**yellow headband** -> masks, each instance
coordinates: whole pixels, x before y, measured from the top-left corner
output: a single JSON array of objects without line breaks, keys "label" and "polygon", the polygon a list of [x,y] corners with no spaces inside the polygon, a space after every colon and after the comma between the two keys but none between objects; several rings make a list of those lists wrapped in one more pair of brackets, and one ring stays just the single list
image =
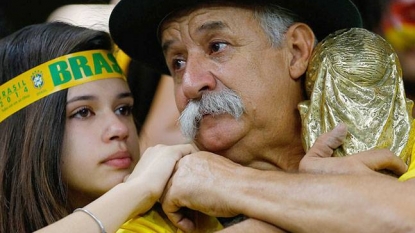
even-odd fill
[{"label": "yellow headband", "polygon": [[85,83],[107,78],[121,78],[125,80],[124,76],[112,53],[106,50],[91,50],[89,51],[79,52],[70,54],[56,58],[31,69],[19,75],[0,86],[0,122],[21,109],[38,100],[46,96],[61,90]]}]

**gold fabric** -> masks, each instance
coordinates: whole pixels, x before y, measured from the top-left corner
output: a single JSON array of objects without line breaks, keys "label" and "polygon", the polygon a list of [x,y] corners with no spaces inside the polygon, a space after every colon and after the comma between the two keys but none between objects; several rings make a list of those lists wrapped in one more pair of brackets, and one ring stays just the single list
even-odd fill
[{"label": "gold fabric", "polygon": [[409,161],[411,151],[407,148],[407,143],[412,120],[411,114],[413,102],[405,97],[400,65],[397,55],[389,44],[381,36],[360,28],[337,31],[330,35],[317,45],[313,53],[307,72],[305,84],[309,99],[299,104],[299,108],[303,123],[303,144],[306,151],[312,146],[318,136],[333,129],[339,123],[344,122],[348,128],[348,134],[343,145],[334,151],[334,156],[344,156],[374,148],[387,148],[402,158],[405,162]]}]

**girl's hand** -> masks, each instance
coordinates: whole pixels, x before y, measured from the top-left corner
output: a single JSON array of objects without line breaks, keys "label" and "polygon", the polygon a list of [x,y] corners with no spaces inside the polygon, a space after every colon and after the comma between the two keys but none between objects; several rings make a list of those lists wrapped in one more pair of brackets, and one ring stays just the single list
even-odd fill
[{"label": "girl's hand", "polygon": [[125,183],[136,182],[140,185],[136,189],[141,189],[148,199],[148,204],[154,205],[154,204],[161,196],[166,185],[172,174],[177,161],[189,154],[197,152],[197,148],[190,144],[181,144],[170,146],[162,145],[157,145],[153,147],[149,147],[143,154],[130,176],[125,178]]}]

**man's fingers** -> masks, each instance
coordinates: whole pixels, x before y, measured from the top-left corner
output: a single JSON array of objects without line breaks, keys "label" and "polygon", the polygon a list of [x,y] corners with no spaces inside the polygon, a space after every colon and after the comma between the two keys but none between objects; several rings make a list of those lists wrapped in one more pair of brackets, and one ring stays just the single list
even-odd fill
[{"label": "man's fingers", "polygon": [[342,145],[346,137],[347,133],[347,129],[346,124],[342,123],[338,125],[333,129],[333,130],[323,134],[317,138],[316,142],[314,144],[307,153],[306,156],[309,157],[317,157],[322,158],[331,157],[333,153],[333,150]]},{"label": "man's fingers", "polygon": [[183,214],[182,210],[177,211],[179,212],[171,213],[166,213],[166,214],[171,222],[177,227],[181,229],[182,231],[187,232],[194,232],[195,228],[195,224],[188,218],[187,218],[185,214]]},{"label": "man's fingers", "polygon": [[371,169],[377,171],[387,170],[399,176],[406,172],[407,166],[399,157],[395,155],[390,151],[386,149],[375,149],[371,150],[357,154],[351,156],[356,156],[361,162]]}]

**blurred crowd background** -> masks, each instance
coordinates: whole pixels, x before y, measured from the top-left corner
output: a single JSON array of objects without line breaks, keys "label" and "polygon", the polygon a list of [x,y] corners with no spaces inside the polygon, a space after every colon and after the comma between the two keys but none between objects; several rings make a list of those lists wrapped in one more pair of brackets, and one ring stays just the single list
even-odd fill
[{"label": "blurred crowd background", "polygon": [[1,19],[0,30],[0,37],[4,37],[4,36],[13,32],[27,25],[45,22],[50,14],[56,9],[62,6],[70,4],[108,4],[110,0],[105,1],[101,0],[2,0],[0,3],[0,15]]}]

